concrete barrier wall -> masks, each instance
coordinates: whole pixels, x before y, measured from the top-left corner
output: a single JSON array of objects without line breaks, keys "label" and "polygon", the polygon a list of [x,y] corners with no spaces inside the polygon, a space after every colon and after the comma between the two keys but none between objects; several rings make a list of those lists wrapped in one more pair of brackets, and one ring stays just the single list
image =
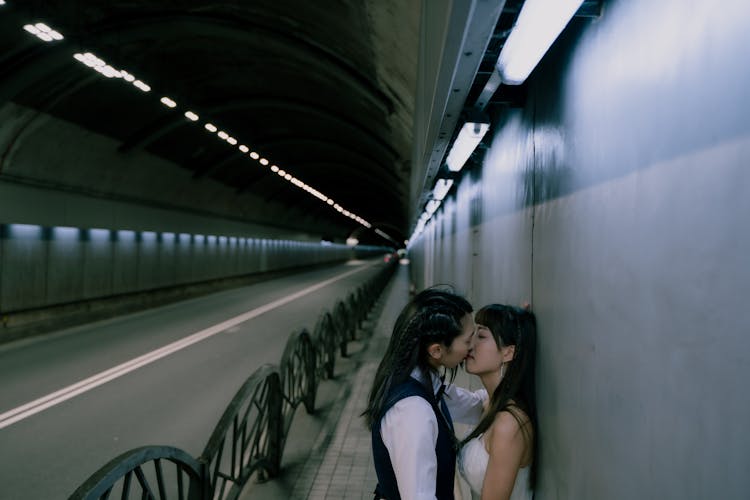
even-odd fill
[{"label": "concrete barrier wall", "polygon": [[481,165],[465,173],[455,191],[411,247],[415,285],[452,282],[478,306],[489,302],[532,303],[539,321],[538,398],[541,428],[541,477],[537,500],[630,500],[638,498],[745,499],[749,490],[750,402],[744,382],[750,375],[750,320],[746,303],[750,293],[750,168],[750,115],[747,102],[750,83],[750,33],[744,25],[750,14],[750,3],[738,0],[728,2],[623,0],[604,2],[603,16],[595,21],[576,20],[531,77],[527,102],[522,109],[494,110],[492,132]]},{"label": "concrete barrier wall", "polygon": [[354,256],[353,250],[345,245],[225,236],[145,231],[113,230],[61,227],[47,227],[24,224],[1,224],[0,229],[0,312],[7,313],[158,289],[290,268],[344,260]]}]

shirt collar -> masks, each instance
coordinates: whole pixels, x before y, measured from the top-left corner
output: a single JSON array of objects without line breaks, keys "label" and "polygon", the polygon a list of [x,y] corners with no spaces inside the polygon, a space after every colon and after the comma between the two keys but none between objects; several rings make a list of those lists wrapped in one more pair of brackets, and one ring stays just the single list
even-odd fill
[{"label": "shirt collar", "polygon": [[[433,393],[437,393],[443,383],[440,376],[433,370],[429,370],[428,372],[430,376],[433,389]],[[425,383],[422,372],[419,367],[415,367],[410,374],[411,377],[422,383]]]}]

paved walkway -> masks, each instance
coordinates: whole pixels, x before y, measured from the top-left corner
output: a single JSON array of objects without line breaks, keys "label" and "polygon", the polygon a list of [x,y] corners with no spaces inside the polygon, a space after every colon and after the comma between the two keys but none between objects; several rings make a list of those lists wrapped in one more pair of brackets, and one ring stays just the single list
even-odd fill
[{"label": "paved walkway", "polygon": [[369,327],[373,332],[367,340],[350,344],[351,357],[343,359],[338,358],[334,380],[322,382],[318,394],[319,410],[315,416],[307,416],[303,409],[298,409],[293,422],[283,460],[281,476],[262,484],[249,484],[241,496],[241,500],[309,499],[314,500],[372,499],[376,480],[371,454],[370,433],[360,415],[365,407],[371,383],[380,360],[385,351],[397,315],[408,300],[408,267],[401,266],[385,289],[371,316]]}]

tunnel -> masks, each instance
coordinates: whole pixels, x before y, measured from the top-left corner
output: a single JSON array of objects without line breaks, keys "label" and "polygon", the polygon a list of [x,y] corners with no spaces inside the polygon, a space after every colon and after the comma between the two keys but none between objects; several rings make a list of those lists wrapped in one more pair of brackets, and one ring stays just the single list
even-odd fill
[{"label": "tunnel", "polygon": [[[202,2],[0,0],[0,500],[95,498],[116,482],[115,493],[164,498],[163,488],[179,488],[186,498],[371,498],[376,482],[369,432],[360,417],[401,308],[422,290],[442,286],[467,299],[475,311],[490,303],[519,306],[536,317],[537,500],[745,499],[748,489],[750,399],[742,379],[750,374],[750,319],[743,304],[750,296],[750,169],[750,35],[744,25],[750,9],[748,1],[614,0],[270,0]],[[455,383],[477,391],[480,380],[460,369]],[[473,498],[465,481],[456,474],[454,498]]]}]

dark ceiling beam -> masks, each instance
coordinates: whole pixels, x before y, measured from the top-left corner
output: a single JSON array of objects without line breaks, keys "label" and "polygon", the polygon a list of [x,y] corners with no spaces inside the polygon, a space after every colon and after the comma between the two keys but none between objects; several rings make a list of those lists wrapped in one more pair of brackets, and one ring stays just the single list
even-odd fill
[{"label": "dark ceiling beam", "polygon": [[367,165],[370,170],[376,175],[374,172],[380,171],[383,176],[387,176],[388,180],[396,183],[401,181],[385,163],[377,161],[363,154],[358,150],[338,142],[317,138],[295,137],[284,137],[260,143],[256,146],[265,152],[270,151],[275,148],[282,149],[289,147],[293,148],[304,144],[308,144],[318,146],[323,146],[325,149],[345,154],[357,159],[362,165]]},{"label": "dark ceiling beam", "polygon": [[[376,228],[381,230],[390,236],[400,244],[407,239],[407,237],[403,230],[390,223],[380,220],[376,221],[371,221],[373,233]],[[382,237],[378,235],[378,237]]]},{"label": "dark ceiling beam", "polygon": [[[214,117],[226,112],[234,113],[248,110],[266,108],[308,115],[323,120],[333,121],[351,131],[356,131],[361,137],[361,141],[381,150],[393,159],[399,156],[392,146],[380,138],[373,136],[373,131],[365,128],[360,124],[352,120],[345,114],[335,113],[313,104],[305,102],[262,96],[255,96],[250,98],[229,101],[214,105],[206,106],[199,111],[208,115],[208,120],[218,121]],[[128,152],[144,148],[166,134],[184,125],[196,125],[180,114],[176,114],[156,120],[136,132],[121,145],[119,151]]]},{"label": "dark ceiling beam", "polygon": [[2,68],[0,75],[0,102],[10,101],[18,94],[35,83],[46,78],[58,71],[63,66],[67,64],[72,68],[77,63],[72,57],[74,44],[67,38],[56,43],[52,46],[41,46],[37,49],[29,52],[24,58],[15,61],[11,64]]},{"label": "dark ceiling beam", "polygon": [[214,173],[223,167],[243,157],[243,155],[234,150],[222,156],[219,160],[212,163],[206,162],[201,162],[200,166],[194,168],[192,177],[197,180],[210,175]]},{"label": "dark ceiling beam", "polygon": [[359,183],[370,185],[378,189],[385,195],[397,200],[406,192],[407,187],[400,184],[394,185],[387,182],[377,176],[370,176],[348,164],[332,161],[312,161],[308,162],[294,162],[293,169],[303,182],[308,176],[312,179],[320,178],[322,173],[324,178],[329,178],[339,175],[343,175]]},{"label": "dark ceiling beam", "polygon": [[[343,223],[345,219],[357,224],[359,223],[341,214],[337,213],[334,208],[324,203],[301,190],[297,193],[290,193],[283,186],[270,192],[263,199],[264,203],[275,202],[282,205],[291,210],[296,209],[306,213],[312,210],[324,217],[328,219],[341,218]],[[351,206],[345,206],[344,208],[367,220],[369,214]],[[394,229],[388,234],[401,234],[401,231],[395,231],[395,226],[384,223],[380,223],[381,226],[385,225]],[[364,197],[364,192],[359,196]]]},{"label": "dark ceiling beam", "polygon": [[[129,39],[152,36],[155,29],[159,32],[168,33],[172,26],[198,34],[200,29],[190,29],[190,25],[200,28],[211,28],[211,34],[220,33],[234,36],[239,39],[246,39],[248,31],[261,32],[287,44],[291,49],[291,53],[305,52],[304,58],[310,64],[317,63],[324,68],[326,62],[334,68],[332,72],[338,75],[345,75],[359,93],[389,114],[394,111],[394,103],[372,80],[357,69],[355,65],[331,50],[294,30],[285,30],[274,27],[279,23],[269,21],[267,26],[256,20],[219,15],[203,11],[199,13],[176,12],[115,18],[87,28],[86,33],[65,33],[66,39],[42,47],[30,54],[19,64],[19,71],[9,72],[0,84],[0,101],[8,100],[35,81],[45,78],[49,74],[60,71],[66,60],[72,66],[78,63],[72,59],[72,53],[84,46],[90,39],[100,43],[110,38],[120,43]],[[95,52],[97,47],[87,47]],[[101,54],[106,60],[108,55]]]},{"label": "dark ceiling beam", "polygon": [[87,33],[97,40],[102,34],[115,36],[120,40],[153,34],[155,27],[159,32],[168,33],[173,26],[196,35],[200,33],[200,29],[191,29],[191,24],[196,28],[211,28],[211,34],[220,33],[246,40],[248,32],[261,33],[265,39],[271,38],[290,47],[293,54],[304,53],[301,58],[308,60],[308,64],[317,63],[321,66],[330,65],[338,75],[344,75],[358,90],[378,107],[390,114],[395,110],[392,99],[382,91],[372,79],[359,70],[357,66],[327,47],[304,35],[298,30],[279,25],[278,20],[270,19],[266,22],[262,22],[263,12],[259,11],[255,14],[244,17],[223,15],[204,10],[197,12],[174,11],[115,18],[89,27]]}]

